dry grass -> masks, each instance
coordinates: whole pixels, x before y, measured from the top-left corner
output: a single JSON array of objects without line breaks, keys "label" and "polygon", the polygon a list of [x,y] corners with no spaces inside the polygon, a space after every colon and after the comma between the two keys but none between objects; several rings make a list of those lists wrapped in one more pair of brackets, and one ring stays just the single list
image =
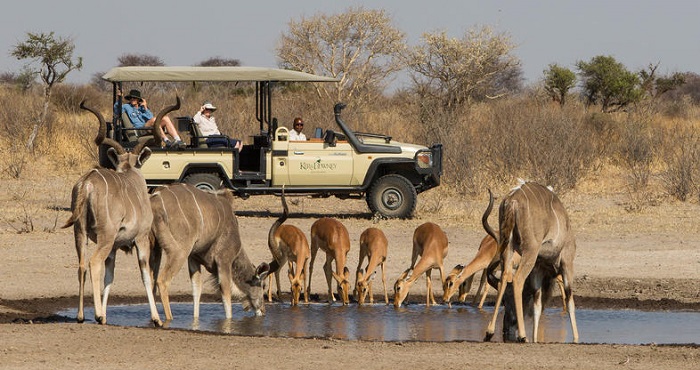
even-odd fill
[{"label": "dry grass", "polygon": [[[416,216],[420,218],[438,217],[448,222],[464,223],[477,228],[487,199],[486,188],[492,188],[496,194],[504,194],[521,178],[543,182],[551,185],[581,213],[584,224],[595,224],[596,214],[619,218],[626,214],[648,215],[662,208],[693,206],[697,201],[700,190],[695,184],[700,176],[696,164],[700,157],[697,135],[700,108],[688,103],[670,102],[666,105],[622,114],[599,114],[573,102],[563,109],[526,96],[499,101],[480,103],[467,109],[445,112],[436,107],[420,110],[414,101],[403,99],[382,99],[372,106],[348,107],[342,116],[356,131],[384,133],[399,141],[425,144],[442,142],[445,151],[443,181],[439,188],[421,194]],[[10,230],[52,230],[57,207],[68,208],[70,188],[79,175],[96,164],[96,148],[92,142],[96,133],[96,122],[93,116],[78,110],[72,111],[69,103],[80,99],[70,95],[71,89],[62,92],[62,107],[51,114],[51,125],[38,137],[36,154],[32,157],[23,147],[32,121],[9,122],[13,109],[19,109],[22,117],[32,117],[30,110],[39,106],[39,96],[31,92],[17,97],[15,92],[0,88],[0,175],[5,226],[13,225]],[[138,86],[149,100],[149,105],[155,110],[172,103],[173,91],[183,98],[183,107],[172,116],[193,115],[204,100],[212,100],[219,108],[215,114],[223,132],[246,141],[257,132],[255,101],[251,97],[251,86],[224,87],[223,85]],[[315,127],[334,128],[332,103],[318,99],[312,90],[293,85],[277,90],[273,110],[281,125],[288,125],[296,115],[305,117],[307,136]],[[112,116],[107,92],[104,101],[94,102],[108,120]],[[22,100],[21,109],[10,106],[11,98]],[[95,92],[88,89],[74,89],[76,94],[90,95]],[[592,204],[597,213],[584,213]],[[29,222],[41,219],[40,224]]]}]

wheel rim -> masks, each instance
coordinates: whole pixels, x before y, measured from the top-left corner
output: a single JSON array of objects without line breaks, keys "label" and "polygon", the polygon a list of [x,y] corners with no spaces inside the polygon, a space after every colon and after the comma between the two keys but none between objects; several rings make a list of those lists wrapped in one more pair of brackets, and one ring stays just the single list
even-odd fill
[{"label": "wheel rim", "polygon": [[393,211],[399,209],[402,205],[404,200],[403,195],[399,190],[392,188],[393,189],[388,189],[382,193],[381,200],[383,206],[388,209]]},{"label": "wheel rim", "polygon": [[201,190],[205,190],[212,191],[217,190],[217,189],[213,187],[210,183],[206,182],[200,182],[195,184],[195,187]]}]

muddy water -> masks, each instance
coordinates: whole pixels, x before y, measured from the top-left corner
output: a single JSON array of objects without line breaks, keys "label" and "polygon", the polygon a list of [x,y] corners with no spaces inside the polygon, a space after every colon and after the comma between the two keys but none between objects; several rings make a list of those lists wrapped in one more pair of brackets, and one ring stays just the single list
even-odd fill
[{"label": "muddy water", "polygon": [[[266,316],[256,317],[236,303],[233,307],[233,320],[223,319],[223,306],[214,303],[202,304],[200,318],[197,322],[192,319],[192,304],[181,303],[172,305],[174,320],[167,324],[169,328],[208,331],[254,336],[335,338],[349,340],[392,341],[481,341],[493,311],[491,306],[482,311],[470,306],[455,306],[451,308],[441,305],[428,308],[424,305],[413,304],[397,310],[390,306],[378,304],[359,307],[353,304],[346,306],[317,303],[292,307],[287,304],[272,304],[266,306]],[[629,310],[592,310],[578,309],[576,313],[581,343],[645,344],[650,343],[700,343],[700,312],[649,312]],[[541,334],[546,342],[571,342],[569,318],[556,309],[547,309],[541,320]],[[107,320],[111,325],[128,326],[150,326],[149,319],[150,315],[147,305],[108,306]],[[69,317],[75,317],[77,311],[73,309],[57,313]],[[494,341],[500,341],[501,328],[497,327]],[[91,319],[94,315],[91,309],[86,308],[85,317]],[[529,322],[526,327],[530,331],[532,327]]]}]

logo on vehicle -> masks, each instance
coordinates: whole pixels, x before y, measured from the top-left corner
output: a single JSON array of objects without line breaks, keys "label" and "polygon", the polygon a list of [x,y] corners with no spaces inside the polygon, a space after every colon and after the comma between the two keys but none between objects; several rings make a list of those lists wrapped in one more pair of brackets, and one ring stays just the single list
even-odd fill
[{"label": "logo on vehicle", "polygon": [[300,162],[300,170],[312,171],[327,170],[334,171],[337,167],[337,163],[324,163],[320,158],[313,162]]}]

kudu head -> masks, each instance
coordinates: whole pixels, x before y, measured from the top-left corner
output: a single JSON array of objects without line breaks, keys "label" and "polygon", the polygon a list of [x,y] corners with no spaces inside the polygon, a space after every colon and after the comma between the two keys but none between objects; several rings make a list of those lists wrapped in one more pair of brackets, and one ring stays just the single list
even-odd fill
[{"label": "kudu head", "polygon": [[256,316],[260,316],[264,315],[265,308],[264,305],[264,296],[265,288],[264,284],[268,275],[270,272],[270,266],[264,262],[256,267],[254,274],[250,279],[245,282],[247,286],[244,299],[242,303],[244,310],[253,310]]}]

